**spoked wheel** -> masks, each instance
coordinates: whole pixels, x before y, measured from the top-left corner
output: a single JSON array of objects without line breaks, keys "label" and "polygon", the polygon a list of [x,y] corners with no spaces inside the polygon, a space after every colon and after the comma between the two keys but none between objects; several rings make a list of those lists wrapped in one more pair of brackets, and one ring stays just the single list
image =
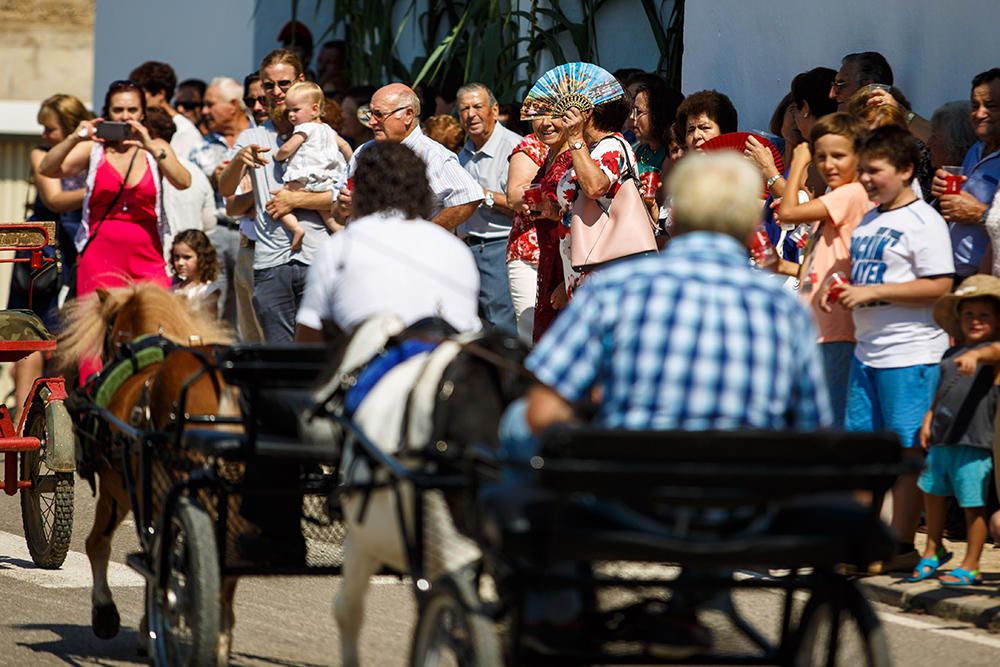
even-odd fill
[{"label": "spoked wheel", "polygon": [[861,594],[853,583],[846,582],[833,595],[823,596],[814,593],[806,605],[796,634],[792,664],[796,667],[832,667],[836,665],[866,667],[888,667],[891,663],[887,641],[882,626],[868,600]]},{"label": "spoked wheel", "polygon": [[[155,579],[147,599],[147,619],[150,636],[150,650],[155,665],[175,667],[213,665],[216,661],[216,649],[220,626],[220,579],[216,541],[212,523],[207,513],[188,498],[181,498],[162,538],[168,541],[165,559],[162,550],[157,549],[154,558]],[[166,587],[159,586],[160,574],[166,569]]]},{"label": "spoked wheel", "polygon": [[[56,569],[62,565],[69,549],[73,523],[74,481],[73,472],[51,472],[42,461],[43,454],[48,446],[55,446],[49,440],[50,434],[67,433],[72,437],[72,430],[46,428],[46,411],[42,403],[33,403],[25,424],[24,435],[38,438],[41,444],[39,450],[20,453],[20,474],[22,479],[31,480],[31,487],[20,491],[23,528],[28,548],[33,561],[39,568]],[[54,403],[52,412],[58,418],[64,413],[66,421],[70,419],[61,403]]]},{"label": "spoked wheel", "polygon": [[471,611],[479,605],[471,578],[457,574],[444,577],[435,583],[433,592],[420,611],[411,652],[411,667],[498,667],[503,664],[495,626],[491,619]]}]

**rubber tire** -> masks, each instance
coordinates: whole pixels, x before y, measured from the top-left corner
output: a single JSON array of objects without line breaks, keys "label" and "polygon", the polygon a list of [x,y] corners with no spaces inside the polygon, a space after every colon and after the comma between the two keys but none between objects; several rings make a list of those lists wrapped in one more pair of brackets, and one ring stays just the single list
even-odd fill
[{"label": "rubber tire", "polygon": [[[843,607],[841,611],[840,626],[843,632],[847,620],[852,620],[863,645],[863,656],[854,656],[846,663],[842,650],[844,646],[843,637],[838,645],[837,664],[861,667],[888,667],[892,664],[888,644],[883,627],[870,603],[852,582],[845,581],[838,592],[842,597]],[[833,609],[831,597],[818,598],[815,592],[806,605],[795,633],[793,649],[790,654],[791,664],[797,667],[826,667],[828,661],[828,630]],[[824,626],[827,632],[819,633]],[[817,645],[817,634],[821,636]]]},{"label": "rubber tire", "polygon": [[[74,475],[70,472],[50,472],[41,459],[47,443],[45,407],[37,402],[30,407],[23,435],[38,437],[41,444],[40,450],[20,453],[20,479],[31,480],[36,483],[43,477],[52,481],[55,487],[49,492],[40,492],[35,484],[30,488],[20,490],[22,521],[25,538],[31,557],[36,566],[45,569],[57,569],[63,564],[69,550],[72,532],[74,504]],[[42,498],[51,499],[52,514],[47,518],[42,511]]]},{"label": "rubber tire", "polygon": [[[214,527],[207,513],[188,498],[180,498],[166,534],[161,537],[169,540],[168,563],[161,563],[161,550],[157,548],[153,556],[155,578],[151,584],[152,589],[147,597],[147,620],[150,633],[149,651],[155,666],[168,667],[215,665],[220,626],[220,580],[218,556]],[[172,568],[167,580],[167,591],[172,590],[183,603],[179,605],[176,613],[169,610],[166,592],[159,588],[159,575],[165,565]],[[183,647],[175,629],[175,623],[181,621],[189,631],[190,638]],[[183,581],[179,581],[177,575],[183,575]]]},{"label": "rubber tire", "polygon": [[411,649],[410,667],[438,667],[455,662],[443,663],[439,645],[444,635],[450,634],[447,627],[464,628],[462,635],[464,652],[462,656],[455,655],[458,667],[501,667],[503,660],[496,628],[491,619],[478,614],[469,613],[469,608],[479,605],[478,596],[474,590],[472,577],[461,573],[442,577],[433,586],[432,592],[420,609]]}]

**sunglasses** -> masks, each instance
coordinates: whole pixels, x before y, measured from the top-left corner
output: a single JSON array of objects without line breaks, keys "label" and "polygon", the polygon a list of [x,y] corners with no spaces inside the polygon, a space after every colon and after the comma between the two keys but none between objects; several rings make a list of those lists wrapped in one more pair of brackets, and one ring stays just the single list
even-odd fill
[{"label": "sunglasses", "polygon": [[262,82],[262,86],[265,91],[272,91],[276,85],[284,92],[288,90],[295,81],[293,80],[280,80],[275,82],[273,81],[268,81]]},{"label": "sunglasses", "polygon": [[388,112],[383,112],[371,109],[368,105],[360,106],[357,112],[358,119],[364,126],[369,126],[372,120],[381,123],[388,117],[400,111],[411,108],[410,105],[405,105]]},{"label": "sunglasses", "polygon": [[266,97],[264,96],[255,97],[251,96],[248,96],[243,98],[244,103],[248,108],[252,108],[254,105],[259,103],[262,106],[266,107]]}]

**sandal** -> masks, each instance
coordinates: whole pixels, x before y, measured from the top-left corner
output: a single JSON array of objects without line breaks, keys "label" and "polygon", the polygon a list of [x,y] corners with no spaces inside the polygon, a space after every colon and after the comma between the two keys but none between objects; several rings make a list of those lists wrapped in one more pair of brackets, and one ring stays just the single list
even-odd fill
[{"label": "sandal", "polygon": [[923,581],[933,576],[941,566],[951,560],[953,554],[941,548],[936,554],[930,557],[922,557],[914,569],[914,574],[906,579],[905,582],[914,583]]},{"label": "sandal", "polygon": [[941,580],[940,583],[943,586],[970,586],[981,585],[983,582],[979,570],[969,570],[959,567],[951,570],[944,574],[954,577],[958,580],[950,582]]}]

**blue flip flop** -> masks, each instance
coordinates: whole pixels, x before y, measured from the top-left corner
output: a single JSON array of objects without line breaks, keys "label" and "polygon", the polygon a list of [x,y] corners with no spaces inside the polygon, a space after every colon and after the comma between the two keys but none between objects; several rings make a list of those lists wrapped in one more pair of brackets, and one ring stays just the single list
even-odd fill
[{"label": "blue flip flop", "polygon": [[941,566],[951,560],[953,554],[940,549],[934,556],[921,558],[914,570],[918,575],[906,578],[905,582],[914,583],[923,581],[933,576]]},{"label": "blue flip flop", "polygon": [[956,578],[958,581],[949,582],[941,580],[939,581],[942,586],[954,586],[952,587],[982,585],[982,581],[979,570],[969,570],[959,567],[949,571],[945,574]]}]

